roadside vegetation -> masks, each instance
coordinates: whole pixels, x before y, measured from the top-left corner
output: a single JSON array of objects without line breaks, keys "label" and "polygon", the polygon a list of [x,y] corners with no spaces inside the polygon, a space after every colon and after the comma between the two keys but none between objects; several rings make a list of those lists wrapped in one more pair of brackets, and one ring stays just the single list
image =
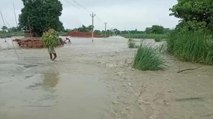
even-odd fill
[{"label": "roadside vegetation", "polygon": [[[171,8],[172,14],[176,17],[181,19],[181,21],[174,30],[167,30],[159,26],[154,25],[150,28],[148,28],[143,32],[139,33],[133,32],[127,34],[123,34],[124,37],[129,38],[150,39],[154,39],[157,43],[163,39],[167,39],[168,47],[168,52],[172,55],[183,61],[188,61],[196,63],[201,63],[206,64],[213,65],[213,10],[212,12],[213,6],[213,2],[210,0],[201,1],[199,0],[191,1],[185,0],[179,1],[178,3]],[[133,67],[137,69],[144,70],[152,70],[163,69],[164,65],[164,61],[160,58],[159,54],[153,49],[142,46],[140,46],[135,57]],[[129,44],[129,46],[133,47],[133,44]]]},{"label": "roadside vegetation", "polygon": [[141,45],[140,46],[138,49],[134,59],[133,68],[145,71],[147,70],[151,70],[155,71],[156,70],[160,70],[164,69],[166,65],[165,66],[165,62],[164,60],[156,50],[150,47]]},{"label": "roadside vegetation", "polygon": [[168,39],[169,35],[171,31],[171,29],[165,28],[162,26],[157,25],[153,25],[152,27],[145,28],[147,29],[144,31],[139,31],[135,30],[131,31],[121,31],[120,35],[126,38],[142,39],[153,39],[157,42],[161,42],[160,41]]},{"label": "roadside vegetation", "polygon": [[210,64],[211,66],[213,63],[213,13],[212,8],[213,10],[213,4],[212,0],[206,0],[202,1],[198,0],[191,1],[185,0],[181,0],[183,1],[178,1],[178,4],[177,4],[171,9],[172,13],[171,15],[173,15],[176,17],[181,19],[181,21],[179,24],[170,36],[168,42],[168,52],[180,59],[184,61],[188,61],[198,63]]},{"label": "roadside vegetation", "polygon": [[187,32],[175,32],[171,34],[170,39],[169,41],[168,39],[168,52],[172,54],[181,60],[185,61],[189,61],[197,63],[212,64],[213,64],[213,40],[212,35],[209,34],[204,32],[195,32],[189,31]]}]

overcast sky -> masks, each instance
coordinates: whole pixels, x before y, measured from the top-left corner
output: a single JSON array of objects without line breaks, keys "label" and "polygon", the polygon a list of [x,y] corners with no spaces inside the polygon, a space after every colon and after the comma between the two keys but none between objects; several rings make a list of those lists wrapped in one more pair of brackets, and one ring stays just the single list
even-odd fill
[{"label": "overcast sky", "polygon": [[[93,12],[96,14],[95,21],[95,28],[100,30],[104,29],[104,22],[108,22],[107,29],[116,28],[122,30],[131,30],[135,29],[142,30],[155,24],[163,26],[169,28],[173,28],[178,24],[178,19],[168,15],[170,14],[169,8],[170,8],[177,3],[177,0],[60,0],[63,5],[63,10],[62,15],[60,19],[63,23],[64,27],[70,29],[78,27],[82,25],[82,24],[87,25],[91,25],[91,20],[90,13]],[[18,22],[18,16],[20,12],[23,7],[22,0],[0,0],[0,11],[2,12],[5,22],[8,27],[16,26],[15,17],[13,7],[13,3],[14,1],[15,10]],[[0,27],[2,27],[4,22],[0,18]]]}]

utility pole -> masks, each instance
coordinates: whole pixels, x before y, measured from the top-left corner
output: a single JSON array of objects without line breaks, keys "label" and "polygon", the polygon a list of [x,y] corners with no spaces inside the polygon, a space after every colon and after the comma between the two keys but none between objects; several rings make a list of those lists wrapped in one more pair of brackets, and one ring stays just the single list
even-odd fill
[{"label": "utility pole", "polygon": [[94,40],[94,17],[96,16],[93,12],[90,16],[92,17],[92,43]]},{"label": "utility pole", "polygon": [[107,31],[107,22],[103,23],[105,24],[105,39],[107,36],[106,37],[107,33],[106,35]]}]

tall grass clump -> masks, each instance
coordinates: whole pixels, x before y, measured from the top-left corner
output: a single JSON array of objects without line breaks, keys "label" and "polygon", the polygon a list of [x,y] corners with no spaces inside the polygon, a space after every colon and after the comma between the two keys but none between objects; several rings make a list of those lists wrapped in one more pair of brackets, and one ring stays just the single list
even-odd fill
[{"label": "tall grass clump", "polygon": [[128,47],[131,48],[137,48],[135,41],[133,39],[129,39],[128,42]]},{"label": "tall grass clump", "polygon": [[136,53],[133,65],[133,69],[134,68],[145,71],[148,70],[161,70],[165,68],[165,62],[161,57],[156,50],[150,47],[144,46],[141,45],[138,49],[137,53]]},{"label": "tall grass clump", "polygon": [[211,64],[212,66],[213,62],[213,37],[209,33],[197,31],[198,32],[193,31],[195,32],[186,31],[188,32],[175,32],[171,34],[169,39],[168,42],[168,51],[175,56],[180,59],[184,61],[189,61],[197,63]]}]

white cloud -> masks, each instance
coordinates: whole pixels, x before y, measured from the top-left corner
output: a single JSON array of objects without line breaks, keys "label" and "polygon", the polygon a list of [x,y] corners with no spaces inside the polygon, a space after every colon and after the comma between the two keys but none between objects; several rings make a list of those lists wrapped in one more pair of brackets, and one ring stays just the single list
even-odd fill
[{"label": "white cloud", "polygon": [[[104,22],[108,22],[108,28],[117,28],[121,30],[128,29],[136,29],[143,30],[147,27],[156,24],[171,28],[174,28],[178,22],[176,18],[169,16],[170,11],[169,10],[172,6],[178,2],[175,0],[73,0],[60,0],[63,5],[63,10],[62,15],[60,18],[66,28],[70,28],[70,29],[81,26],[82,24],[86,25],[90,25],[91,21],[90,12],[93,11],[97,15],[95,18],[95,25],[97,29],[104,29]],[[11,27],[16,25],[13,11],[13,1],[14,1],[17,15],[20,14],[21,9],[23,6],[21,0],[1,0],[0,3],[0,9],[4,16],[4,20],[5,19]],[[3,26],[2,20],[0,20],[0,27]],[[80,4],[76,4],[77,1]]]}]

